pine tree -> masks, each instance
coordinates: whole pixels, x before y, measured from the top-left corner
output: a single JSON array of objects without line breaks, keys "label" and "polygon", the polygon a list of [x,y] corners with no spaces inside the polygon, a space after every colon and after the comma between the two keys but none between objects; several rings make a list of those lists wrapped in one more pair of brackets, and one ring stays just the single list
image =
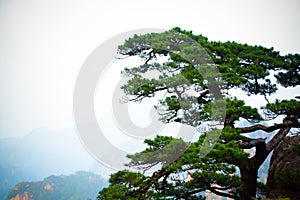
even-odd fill
[{"label": "pine tree", "polygon": [[[122,170],[112,175],[110,179],[110,186],[100,191],[98,199],[203,199],[200,192],[209,191],[217,195],[234,199],[249,200],[255,198],[258,194],[263,192],[264,186],[257,181],[258,169],[276,146],[294,129],[299,128],[300,103],[292,95],[290,99],[277,100],[271,103],[268,98],[278,90],[278,85],[285,87],[297,87],[300,83],[300,54],[281,55],[272,48],[268,48],[232,42],[214,42],[201,35],[195,35],[190,31],[186,31],[176,28],[162,33],[154,33],[142,35],[135,35],[119,47],[119,54],[123,56],[137,56],[144,60],[144,64],[124,69],[122,73],[131,79],[121,88],[131,97],[130,101],[141,101],[146,98],[152,98],[158,93],[163,91],[167,94],[164,99],[160,100],[157,108],[164,111],[161,115],[161,120],[165,123],[175,122],[197,127],[202,123],[206,122],[222,124],[222,128],[215,126],[201,134],[196,142],[187,142],[180,138],[175,138],[164,136],[158,136],[152,140],[144,140],[149,147],[141,152],[128,156],[131,160],[128,166],[137,168],[144,172],[152,168],[157,170],[150,176],[141,173]],[[233,89],[240,89],[250,98],[254,95],[262,95],[266,101],[260,110],[250,105],[245,105],[244,101],[229,93]],[[272,138],[249,137],[254,131],[275,132]],[[159,76],[152,78],[146,78],[145,73],[153,71],[159,72]],[[247,120],[250,124],[245,127],[240,127],[235,124],[242,119]],[[264,123],[274,118],[283,119],[279,123],[268,125]],[[254,155],[250,155],[245,149],[255,148]],[[161,57],[167,57],[167,61],[159,62]],[[188,94],[188,90],[193,90],[194,94]],[[211,139],[214,143],[210,144]]]}]

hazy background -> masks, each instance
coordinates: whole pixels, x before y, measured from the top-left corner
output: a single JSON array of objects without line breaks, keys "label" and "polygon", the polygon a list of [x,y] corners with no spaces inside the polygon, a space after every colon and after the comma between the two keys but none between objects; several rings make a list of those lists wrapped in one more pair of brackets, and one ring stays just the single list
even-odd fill
[{"label": "hazy background", "polygon": [[[80,170],[86,170],[94,172],[107,179],[112,171],[100,165],[84,148],[75,130],[73,116],[73,92],[76,79],[82,65],[93,50],[110,38],[121,33],[135,29],[150,28],[170,29],[177,26],[187,30],[191,30],[196,34],[202,34],[210,40],[221,41],[235,41],[241,43],[256,44],[274,48],[283,54],[300,52],[300,1],[296,0],[189,0],[185,1],[173,0],[154,0],[150,1],[136,0],[121,1],[107,0],[0,0],[0,183],[0,198],[6,195],[13,186],[22,181],[41,180],[50,175],[70,174]],[[105,126],[103,130],[111,143],[127,152],[133,152],[143,148],[142,143],[121,133],[111,117],[111,98],[119,78],[119,71],[124,63],[115,62],[99,82],[98,89],[95,95],[95,109],[97,120]],[[150,120],[144,105],[130,105],[129,114],[133,122],[145,127]],[[300,86],[291,90],[281,90],[279,95],[285,98],[292,98],[299,93]],[[265,101],[261,98],[252,96],[246,99],[247,105]],[[265,180],[268,162],[262,166],[264,175],[259,175]],[[178,125],[174,124],[167,130],[178,129]]]},{"label": "hazy background", "polygon": [[[154,0],[150,1],[132,0],[127,1],[57,0],[50,1],[42,0],[0,0],[0,93],[1,97],[0,112],[0,138],[11,137],[21,137],[38,128],[43,127],[57,130],[73,126],[72,105],[72,98],[75,80],[83,62],[94,49],[103,42],[113,36],[129,30],[141,28],[156,28],[169,29],[176,26],[207,36],[209,40],[234,41],[251,44],[257,44],[274,48],[283,54],[300,52],[300,12],[300,2],[296,0],[257,0],[247,1],[243,0],[229,1],[218,0],[202,1],[162,1]],[[104,109],[97,112],[103,112],[103,117],[108,110]],[[108,91],[113,88],[106,87]]]}]

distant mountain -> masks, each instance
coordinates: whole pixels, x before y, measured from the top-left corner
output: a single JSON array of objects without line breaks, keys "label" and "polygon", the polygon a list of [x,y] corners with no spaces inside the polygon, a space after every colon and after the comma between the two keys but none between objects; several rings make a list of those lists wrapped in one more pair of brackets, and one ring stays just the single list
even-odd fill
[{"label": "distant mountain", "polygon": [[[18,183],[24,181],[34,181],[41,180],[50,175],[68,175],[80,170],[89,171],[99,174],[107,179],[112,171],[104,167],[95,161],[87,152],[81,144],[78,136],[74,129],[69,128],[61,130],[39,129],[33,131],[23,138],[14,138],[0,139],[0,199],[5,199],[10,189]],[[259,170],[259,180],[262,182],[266,182],[269,165],[269,157],[263,164]],[[265,133],[261,131],[257,131],[248,135],[255,138],[262,137],[267,137],[267,141],[271,138],[273,133]],[[248,122],[243,121],[238,125],[241,127],[249,125]],[[249,153],[253,152],[255,149],[251,149]]]},{"label": "distant mountain", "polygon": [[107,170],[94,160],[87,152],[81,144],[78,136],[74,129],[69,128],[56,131],[48,129],[36,129],[29,134],[22,138],[14,138],[0,139],[0,199],[5,199],[5,197],[13,186],[22,181],[34,181],[41,180],[50,175],[59,175],[63,174],[68,175],[81,170],[96,172],[92,169],[98,169],[97,173],[101,174],[107,178]]},{"label": "distant mountain", "polygon": [[22,182],[18,184],[10,190],[7,200],[52,200],[56,199],[63,200],[85,200],[94,199],[97,197],[99,190],[108,185],[107,181],[100,176],[90,172],[81,171],[68,176],[55,176],[53,175],[46,178],[42,181],[28,182]]},{"label": "distant mountain", "polygon": [[9,191],[15,184],[24,180],[28,177],[25,173],[19,170],[12,166],[4,166],[6,167],[0,166],[0,199],[5,199],[8,194]]}]

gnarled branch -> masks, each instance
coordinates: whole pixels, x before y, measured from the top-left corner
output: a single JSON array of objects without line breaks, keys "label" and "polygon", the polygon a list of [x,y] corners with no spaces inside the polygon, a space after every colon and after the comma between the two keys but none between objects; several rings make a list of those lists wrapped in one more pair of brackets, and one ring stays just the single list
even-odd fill
[{"label": "gnarled branch", "polygon": [[289,127],[284,128],[280,129],[276,135],[267,143],[266,148],[267,151],[270,152],[282,141],[289,132],[291,128]]},{"label": "gnarled branch", "polygon": [[239,147],[243,149],[250,149],[254,147],[256,147],[261,145],[265,145],[265,140],[268,138],[259,138],[257,139],[251,139],[253,140],[243,142],[242,140],[239,140]]},{"label": "gnarled branch", "polygon": [[290,127],[300,127],[300,123],[296,123],[292,121],[288,121],[278,124],[275,123],[273,126],[265,126],[260,124],[254,125],[249,127],[239,128],[242,134],[243,133],[248,133],[253,132],[259,130],[265,131],[266,132],[270,132],[274,131],[278,129]]},{"label": "gnarled branch", "polygon": [[231,198],[237,200],[241,199],[240,198],[234,195],[227,193],[219,191],[214,187],[208,187],[207,189],[214,193],[214,194],[219,195],[225,197]]}]

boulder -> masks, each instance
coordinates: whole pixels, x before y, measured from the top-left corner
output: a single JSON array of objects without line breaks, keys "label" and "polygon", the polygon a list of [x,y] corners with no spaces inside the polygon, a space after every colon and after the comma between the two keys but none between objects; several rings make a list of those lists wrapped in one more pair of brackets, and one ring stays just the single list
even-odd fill
[{"label": "boulder", "polygon": [[292,137],[286,137],[275,149],[272,156],[269,169],[267,183],[267,198],[270,199],[288,198],[291,200],[300,200],[300,136],[294,136]]}]

